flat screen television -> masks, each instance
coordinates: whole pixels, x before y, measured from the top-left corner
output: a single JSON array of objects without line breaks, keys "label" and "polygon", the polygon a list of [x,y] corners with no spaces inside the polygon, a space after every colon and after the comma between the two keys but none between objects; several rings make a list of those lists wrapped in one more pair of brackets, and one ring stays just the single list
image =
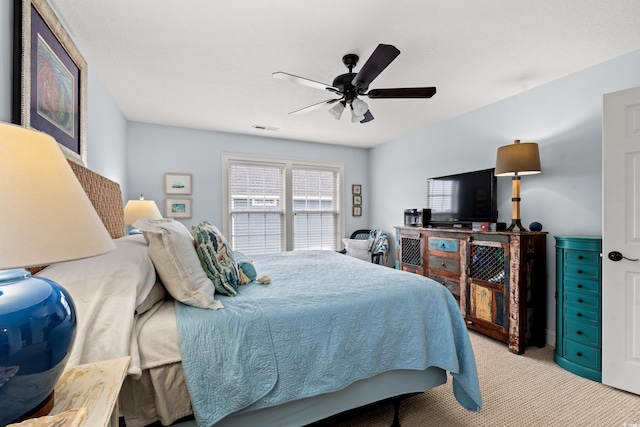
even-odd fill
[{"label": "flat screen television", "polygon": [[431,225],[437,227],[461,227],[470,228],[473,222],[497,222],[498,217],[497,206],[497,179],[494,174],[494,168],[486,169],[432,178],[428,178],[427,199],[427,205],[431,212]]}]

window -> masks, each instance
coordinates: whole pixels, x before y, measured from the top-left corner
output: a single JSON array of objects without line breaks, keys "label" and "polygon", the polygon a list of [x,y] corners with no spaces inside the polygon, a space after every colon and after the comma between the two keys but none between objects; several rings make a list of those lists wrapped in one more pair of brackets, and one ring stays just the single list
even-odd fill
[{"label": "window", "polygon": [[337,249],[343,229],[340,196],[342,165],[264,158],[224,153],[223,158],[225,174],[224,216],[225,232],[233,249],[249,254],[274,253],[291,250]]}]

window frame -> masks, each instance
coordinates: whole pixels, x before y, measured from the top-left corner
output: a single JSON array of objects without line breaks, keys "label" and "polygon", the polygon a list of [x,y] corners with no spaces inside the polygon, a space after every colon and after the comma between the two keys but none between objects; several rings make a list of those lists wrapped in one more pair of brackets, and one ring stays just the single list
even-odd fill
[{"label": "window frame", "polygon": [[337,209],[338,217],[335,240],[336,248],[340,248],[341,238],[344,234],[345,226],[345,199],[344,182],[344,163],[274,156],[255,155],[242,153],[222,152],[222,211],[223,233],[226,237],[231,235],[231,222],[229,192],[229,163],[234,162],[243,162],[273,166],[278,165],[284,165],[285,175],[285,186],[284,251],[294,250],[294,224],[293,201],[292,169],[303,167],[314,169],[337,170],[340,179],[337,200],[338,205]]}]

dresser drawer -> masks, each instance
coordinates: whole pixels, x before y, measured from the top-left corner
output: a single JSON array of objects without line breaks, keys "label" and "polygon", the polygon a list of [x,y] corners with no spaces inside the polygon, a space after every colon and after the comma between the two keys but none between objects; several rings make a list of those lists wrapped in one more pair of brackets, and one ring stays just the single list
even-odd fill
[{"label": "dresser drawer", "polygon": [[569,263],[585,265],[586,264],[590,264],[599,265],[601,256],[599,252],[592,251],[570,250],[566,250],[565,255],[565,262]]},{"label": "dresser drawer", "polygon": [[600,315],[599,311],[592,310],[592,307],[576,307],[568,305],[564,305],[564,314],[566,318],[569,318],[594,322],[598,325],[600,325]]},{"label": "dresser drawer", "polygon": [[600,327],[596,325],[590,324],[587,322],[566,319],[565,322],[565,338],[569,339],[589,345],[600,346]]},{"label": "dresser drawer", "polygon": [[434,238],[430,237],[428,241],[429,250],[436,250],[446,252],[459,252],[459,239],[438,238]]},{"label": "dresser drawer", "polygon": [[600,279],[600,266],[598,265],[584,264],[586,265],[569,264],[565,264],[564,268],[564,272],[565,276],[569,277],[580,278],[584,278],[598,280]]},{"label": "dresser drawer", "polygon": [[458,259],[447,258],[433,255],[429,256],[429,270],[436,270],[445,271],[450,273],[454,273],[458,274],[460,269],[460,263]]},{"label": "dresser drawer", "polygon": [[435,274],[430,274],[429,277],[439,283],[446,287],[457,299],[459,299],[460,293],[460,284],[459,280],[455,280],[446,278]]},{"label": "dresser drawer", "polygon": [[565,353],[564,357],[569,360],[589,368],[600,370],[601,365],[600,358],[600,349],[567,339],[565,339],[564,342]]},{"label": "dresser drawer", "polygon": [[596,296],[589,296],[576,292],[566,292],[564,295],[565,304],[577,308],[583,307],[592,310],[600,311],[600,299]]},{"label": "dresser drawer", "polygon": [[600,295],[600,281],[590,279],[572,278],[567,277],[565,280],[565,290],[570,292],[573,291],[589,293]]}]

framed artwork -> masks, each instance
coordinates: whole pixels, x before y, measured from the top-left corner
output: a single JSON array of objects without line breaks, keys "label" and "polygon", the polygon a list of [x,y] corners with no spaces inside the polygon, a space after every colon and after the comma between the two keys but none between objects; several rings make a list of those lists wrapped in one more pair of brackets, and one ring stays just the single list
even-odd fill
[{"label": "framed artwork", "polygon": [[353,195],[353,205],[362,205],[362,196],[360,195]]},{"label": "framed artwork", "polygon": [[355,195],[361,195],[361,185],[357,184],[353,184],[352,187],[352,194]]},{"label": "framed artwork", "polygon": [[165,179],[165,194],[181,194],[188,195],[192,194],[192,174],[176,173],[165,173],[164,177]]},{"label": "framed artwork", "polygon": [[165,198],[165,217],[178,218],[192,218],[192,198]]},{"label": "framed artwork", "polygon": [[14,40],[13,123],[44,132],[54,137],[61,147],[66,157],[78,163],[86,165],[87,152],[86,133],[87,80],[87,66],[86,62],[48,4],[46,0],[14,0]]},{"label": "framed artwork", "polygon": [[352,216],[361,216],[362,214],[362,207],[360,206],[353,206]]}]

